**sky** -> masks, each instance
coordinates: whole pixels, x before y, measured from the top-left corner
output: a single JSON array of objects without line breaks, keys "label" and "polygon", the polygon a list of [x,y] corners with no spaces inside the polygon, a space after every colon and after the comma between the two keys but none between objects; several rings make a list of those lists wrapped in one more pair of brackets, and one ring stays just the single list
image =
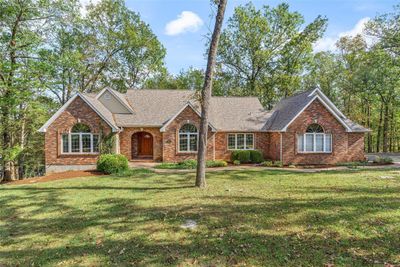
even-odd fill
[{"label": "sky", "polygon": [[[212,31],[213,25],[212,15],[216,15],[210,5],[210,0],[125,0],[127,7],[141,15],[142,20],[149,24],[151,28],[167,51],[165,62],[170,73],[177,74],[181,70],[186,69],[191,66],[195,68],[205,68],[206,62],[204,54],[206,41],[205,36]],[[314,51],[320,51],[334,49],[335,42],[344,35],[353,35],[362,32],[364,23],[377,15],[392,11],[395,4],[400,4],[400,0],[288,0],[284,1],[278,0],[253,0],[254,6],[259,7],[266,5],[275,6],[282,2],[288,2],[291,11],[298,11],[303,15],[307,23],[312,22],[319,14],[328,17],[328,27],[323,39],[314,45]],[[232,16],[235,7],[243,5],[249,1],[235,0],[228,0],[225,16],[225,20]],[[86,1],[97,1],[95,0],[81,0]]]}]

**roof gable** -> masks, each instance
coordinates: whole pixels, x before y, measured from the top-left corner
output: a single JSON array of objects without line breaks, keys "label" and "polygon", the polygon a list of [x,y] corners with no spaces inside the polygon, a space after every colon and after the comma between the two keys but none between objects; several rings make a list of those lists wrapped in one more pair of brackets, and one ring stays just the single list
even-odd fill
[{"label": "roof gable", "polygon": [[[187,102],[180,110],[163,125],[163,127],[161,127],[160,132],[165,132],[169,124],[175,120],[177,116],[183,112],[186,108],[190,108],[197,114],[199,118],[201,118],[201,114],[194,106],[191,102]],[[214,133],[216,130],[216,129],[209,121],[209,126]]]},{"label": "roof gable", "polygon": [[66,109],[77,97],[79,97],[90,107],[110,126],[113,132],[115,132],[119,131],[118,127],[115,124],[112,119],[112,115],[111,117],[106,115],[106,111],[100,109],[99,111],[99,106],[95,104],[87,97],[79,93],[77,93],[72,97],[46,122],[38,131],[41,132],[46,132],[48,128]]},{"label": "roof gable", "polygon": [[129,114],[133,113],[133,111],[131,107],[127,101],[126,102],[125,96],[116,91],[113,90],[108,88],[104,88],[95,98],[101,102],[110,112],[118,114],[124,114],[128,113]]}]

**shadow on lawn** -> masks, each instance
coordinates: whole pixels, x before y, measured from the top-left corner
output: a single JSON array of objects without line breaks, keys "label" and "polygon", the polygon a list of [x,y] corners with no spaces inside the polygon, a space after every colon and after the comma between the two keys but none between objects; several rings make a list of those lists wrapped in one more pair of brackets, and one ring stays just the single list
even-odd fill
[{"label": "shadow on lawn", "polygon": [[[148,206],[138,205],[137,201],[153,190],[170,190],[179,194],[181,189],[190,188],[190,185],[141,188],[83,186],[79,187],[18,187],[2,188],[12,193],[24,190],[25,195],[10,194],[0,198],[1,219],[5,224],[0,231],[0,263],[15,263],[22,259],[21,264],[55,265],[61,262],[81,257],[96,256],[105,259],[108,265],[157,265],[200,264],[233,265],[237,264],[286,266],[313,265],[321,266],[326,263],[363,266],[386,262],[399,263],[400,249],[399,225],[399,218],[381,215],[385,212],[394,212],[400,209],[400,196],[393,193],[396,188],[344,188],[329,190],[322,187],[300,187],[293,191],[299,193],[291,197],[276,198],[229,195],[202,196],[190,205],[171,202],[168,206]],[[24,241],[31,233],[58,239],[62,239],[70,235],[78,235],[90,227],[97,227],[105,231],[121,234],[125,237],[118,240],[105,237],[100,230],[98,236],[69,246],[15,249],[10,247]],[[104,198],[85,204],[91,206],[85,212],[77,206],[65,205],[64,190],[72,189],[107,190],[131,190],[145,193],[134,198]],[[193,231],[182,230],[179,226],[187,219],[195,219],[199,224],[199,228]],[[41,213],[54,213],[52,217],[32,218]],[[301,195],[319,193],[313,198],[305,198]],[[22,213],[21,209],[30,209],[27,216]]]}]

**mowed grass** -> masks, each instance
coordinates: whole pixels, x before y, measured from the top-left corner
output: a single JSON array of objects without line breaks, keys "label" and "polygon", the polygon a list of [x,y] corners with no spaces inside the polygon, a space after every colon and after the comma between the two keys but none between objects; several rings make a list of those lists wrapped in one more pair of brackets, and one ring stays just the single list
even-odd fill
[{"label": "mowed grass", "polygon": [[[138,170],[129,177],[118,177],[108,176],[81,178],[20,186],[0,185],[0,265],[69,266],[163,266],[167,265],[192,266],[322,266],[329,263],[338,266],[380,266],[386,263],[400,264],[400,170],[363,171],[357,170],[327,172],[310,174],[281,171],[231,171],[208,173],[208,188],[203,190],[193,187],[195,174],[156,174]],[[199,226],[192,231],[180,227],[188,219],[195,220]]]}]

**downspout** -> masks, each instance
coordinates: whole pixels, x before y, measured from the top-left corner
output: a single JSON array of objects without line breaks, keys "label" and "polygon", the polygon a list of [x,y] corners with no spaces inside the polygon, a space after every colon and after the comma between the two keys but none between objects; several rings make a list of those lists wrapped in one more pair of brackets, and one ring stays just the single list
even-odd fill
[{"label": "downspout", "polygon": [[213,159],[215,162],[215,137],[216,133],[214,133],[213,136]]},{"label": "downspout", "polygon": [[280,160],[282,163],[283,165],[283,156],[282,145],[283,147],[282,142],[283,138],[282,133],[281,131],[280,134]]}]

